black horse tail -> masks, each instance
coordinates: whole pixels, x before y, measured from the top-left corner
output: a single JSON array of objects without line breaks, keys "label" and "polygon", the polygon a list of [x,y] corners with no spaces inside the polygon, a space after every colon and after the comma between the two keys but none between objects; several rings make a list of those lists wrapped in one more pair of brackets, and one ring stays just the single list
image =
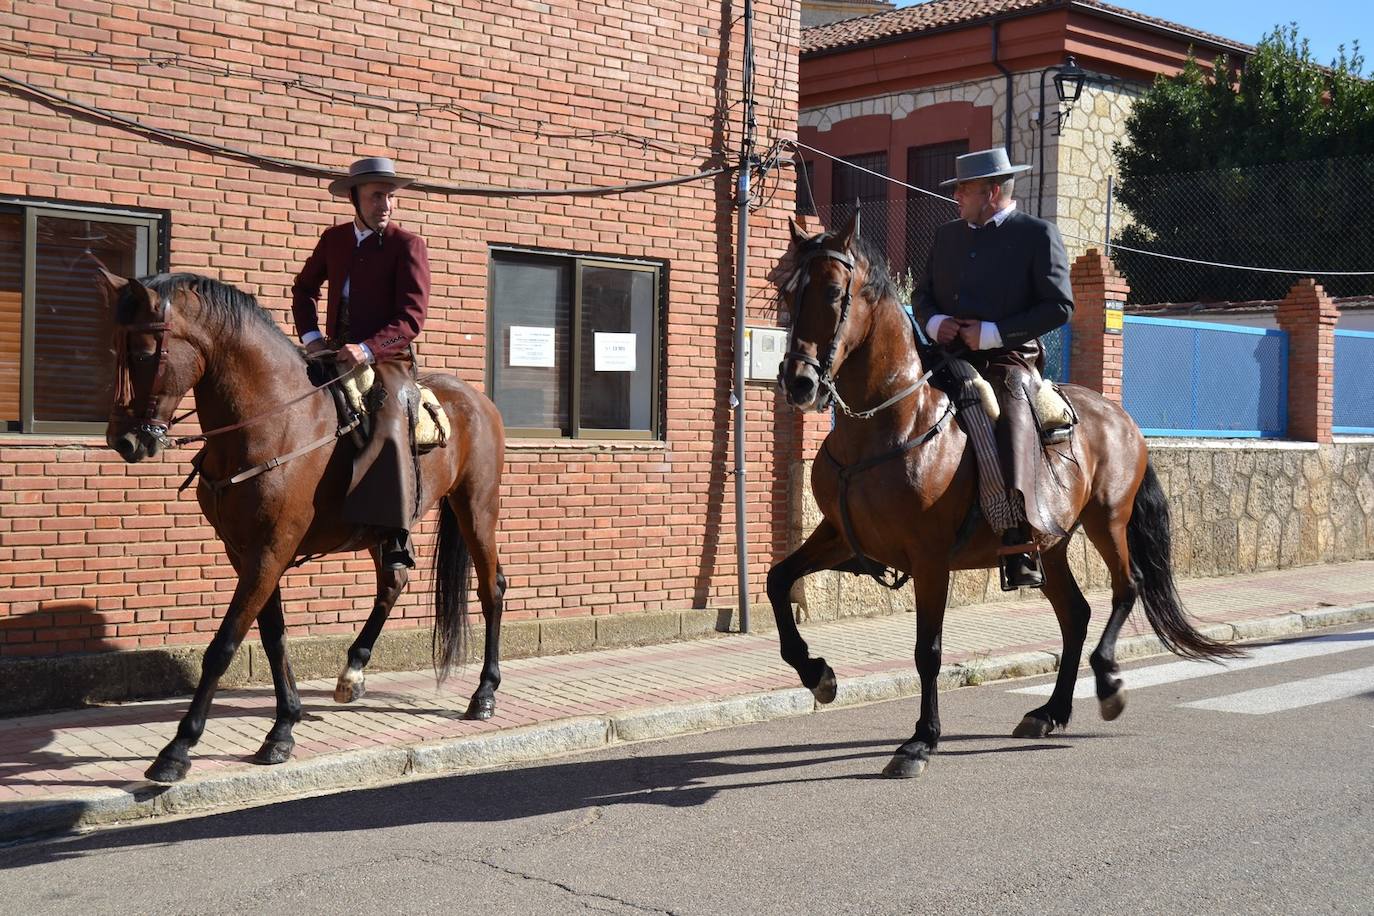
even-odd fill
[{"label": "black horse tail", "polygon": [[1213,640],[1199,632],[1192,624],[1182,606],[1171,568],[1171,537],[1168,502],[1152,466],[1147,464],[1146,472],[1134,499],[1133,512],[1127,528],[1127,537],[1132,575],[1148,621],[1159,639],[1170,651],[1184,658],[1203,659],[1240,656],[1245,654],[1234,647]]},{"label": "black horse tail", "polygon": [[432,642],[432,657],[437,680],[441,682],[447,678],[455,662],[461,664],[465,656],[468,625],[467,614],[472,557],[460,531],[455,513],[446,498],[441,498],[439,505],[439,529],[434,562],[435,612]]}]

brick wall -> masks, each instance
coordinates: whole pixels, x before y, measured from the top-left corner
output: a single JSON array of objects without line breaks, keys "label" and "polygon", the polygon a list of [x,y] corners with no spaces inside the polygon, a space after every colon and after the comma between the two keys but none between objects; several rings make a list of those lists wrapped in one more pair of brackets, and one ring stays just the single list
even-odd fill
[{"label": "brick wall", "polygon": [[[220,143],[342,171],[360,155],[392,155],[401,169],[436,183],[511,186],[611,185],[699,172],[738,146],[742,4],[553,1],[502,4],[241,2],[59,0],[0,12],[0,71],[88,105]],[[513,441],[508,454],[501,539],[510,619],[734,604],[735,588],[730,387],[734,271],[732,178],[623,196],[503,200],[408,193],[396,219],[427,237],[434,277],[430,319],[420,345],[423,365],[484,384],[488,244],[524,246],[664,260],[669,264],[663,442],[577,445]],[[0,655],[29,655],[205,642],[221,616],[234,580],[191,493],[176,495],[189,452],[126,467],[98,438],[0,434]],[[170,266],[208,274],[255,294],[289,328],[289,282],[323,228],[351,215],[314,180],[160,142],[0,87],[0,194],[171,210]],[[747,395],[751,591],[762,602],[764,573],[787,545],[788,475],[799,435],[766,385]],[[293,634],[351,632],[366,615],[372,592],[371,563],[365,557],[329,558],[288,574],[283,593]],[[797,0],[755,2],[760,138],[795,132]],[[770,178],[775,196],[752,219],[750,319],[777,321],[765,276],[782,254],[793,195],[790,172]],[[391,627],[425,626],[429,575],[421,572],[396,608]],[[380,111],[347,94],[361,90],[407,110]],[[416,532],[425,566],[434,523],[427,519]],[[335,97],[287,84],[297,78]],[[629,134],[569,138],[572,131]]]}]

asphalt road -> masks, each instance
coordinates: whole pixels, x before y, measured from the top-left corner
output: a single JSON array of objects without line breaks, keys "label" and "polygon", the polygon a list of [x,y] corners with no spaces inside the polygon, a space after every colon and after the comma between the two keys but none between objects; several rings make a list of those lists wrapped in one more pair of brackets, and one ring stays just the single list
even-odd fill
[{"label": "asphalt road", "polygon": [[1065,913],[1374,913],[1374,629],[1366,626],[1259,649],[1249,666],[1232,670],[1171,665],[1172,659],[1150,659],[1127,667],[1128,707],[1120,721],[1102,723],[1093,698],[1079,700],[1069,732],[1038,741],[1011,739],[1010,729],[1043,698],[1016,691],[1047,682],[1040,678],[948,692],[941,699],[945,740],[925,776],[911,782],[877,778],[894,747],[909,735],[918,709],[914,700],[854,708],[501,770],[386,787],[0,849],[0,911],[8,913],[444,912],[449,913]]}]

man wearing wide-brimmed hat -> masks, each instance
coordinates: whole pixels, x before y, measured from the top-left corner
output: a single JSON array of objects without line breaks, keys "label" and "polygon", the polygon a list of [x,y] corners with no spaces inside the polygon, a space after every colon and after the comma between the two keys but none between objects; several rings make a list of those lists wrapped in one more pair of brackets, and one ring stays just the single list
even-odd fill
[{"label": "man wearing wide-brimmed hat", "polygon": [[1068,321],[1073,307],[1067,258],[1059,232],[1052,224],[1019,212],[1012,197],[1015,176],[1030,166],[1012,165],[1005,149],[995,148],[957,157],[955,177],[941,184],[953,187],[961,218],[938,227],[913,310],[930,338],[946,347],[967,348],[950,366],[963,391],[960,400],[978,400],[970,393],[979,372],[994,388],[1002,412],[995,428],[984,410],[965,410],[960,415],[978,456],[980,502],[988,522],[1003,535],[1002,579],[1004,588],[1037,587],[1044,581],[1026,522],[1046,533],[1063,535],[1053,520],[1040,515],[1034,495],[1040,448],[1039,432],[1031,408],[1044,357],[1037,339]]},{"label": "man wearing wide-brimmed hat", "polygon": [[[356,458],[344,513],[349,522],[378,529],[382,535],[382,562],[387,569],[414,568],[408,533],[419,507],[410,417],[419,401],[413,382],[417,371],[411,345],[423,328],[428,304],[430,277],[426,245],[420,237],[393,223],[397,191],[414,182],[398,175],[391,159],[378,157],[354,161],[347,176],[331,182],[329,193],[352,201],[353,220],[326,229],[293,284],[293,313],[298,334],[309,352],[337,349],[337,363],[345,370],[364,362],[372,364],[383,393],[368,442]],[[321,287],[328,281],[326,325],[322,335],[317,318]]]}]

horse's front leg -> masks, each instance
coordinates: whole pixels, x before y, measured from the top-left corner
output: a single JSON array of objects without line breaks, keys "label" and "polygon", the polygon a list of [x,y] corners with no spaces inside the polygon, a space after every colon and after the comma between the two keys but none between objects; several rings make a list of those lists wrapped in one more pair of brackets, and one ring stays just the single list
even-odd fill
[{"label": "horse's front leg", "polygon": [[835,699],[837,689],[834,673],[823,658],[810,658],[808,645],[799,633],[792,611],[791,590],[796,581],[813,572],[836,567],[850,558],[850,552],[839,533],[829,521],[822,521],[798,549],[770,569],[767,578],[767,592],[774,614],[780,641],[781,657],[797,671],[804,686],[812,691],[818,702],[827,704]]},{"label": "horse's front leg", "polygon": [[286,645],[286,628],[280,588],[270,596],[258,618],[260,636],[271,670],[276,698],[276,714],[273,726],[254,759],[255,763],[266,765],[280,764],[289,759],[294,748],[293,728],[302,718],[302,708],[294,676],[290,666]]},{"label": "horse's front leg", "polygon": [[224,619],[204,655],[201,676],[189,709],[179,724],[176,736],[159,754],[145,774],[148,779],[165,784],[183,779],[191,767],[190,752],[203,733],[209,709],[217,686],[249,629],[268,600],[277,589],[291,552],[287,549],[276,553],[265,550],[260,554],[235,564],[240,571],[240,578]]},{"label": "horse's front leg", "polygon": [[898,749],[883,771],[885,777],[912,778],[920,775],[928,764],[930,756],[936,750],[941,732],[938,709],[937,682],[941,665],[943,619],[945,614],[949,580],[948,571],[941,571],[938,575],[930,574],[914,577],[917,618],[917,638],[915,650],[915,661],[921,686],[920,715],[913,736]]}]

